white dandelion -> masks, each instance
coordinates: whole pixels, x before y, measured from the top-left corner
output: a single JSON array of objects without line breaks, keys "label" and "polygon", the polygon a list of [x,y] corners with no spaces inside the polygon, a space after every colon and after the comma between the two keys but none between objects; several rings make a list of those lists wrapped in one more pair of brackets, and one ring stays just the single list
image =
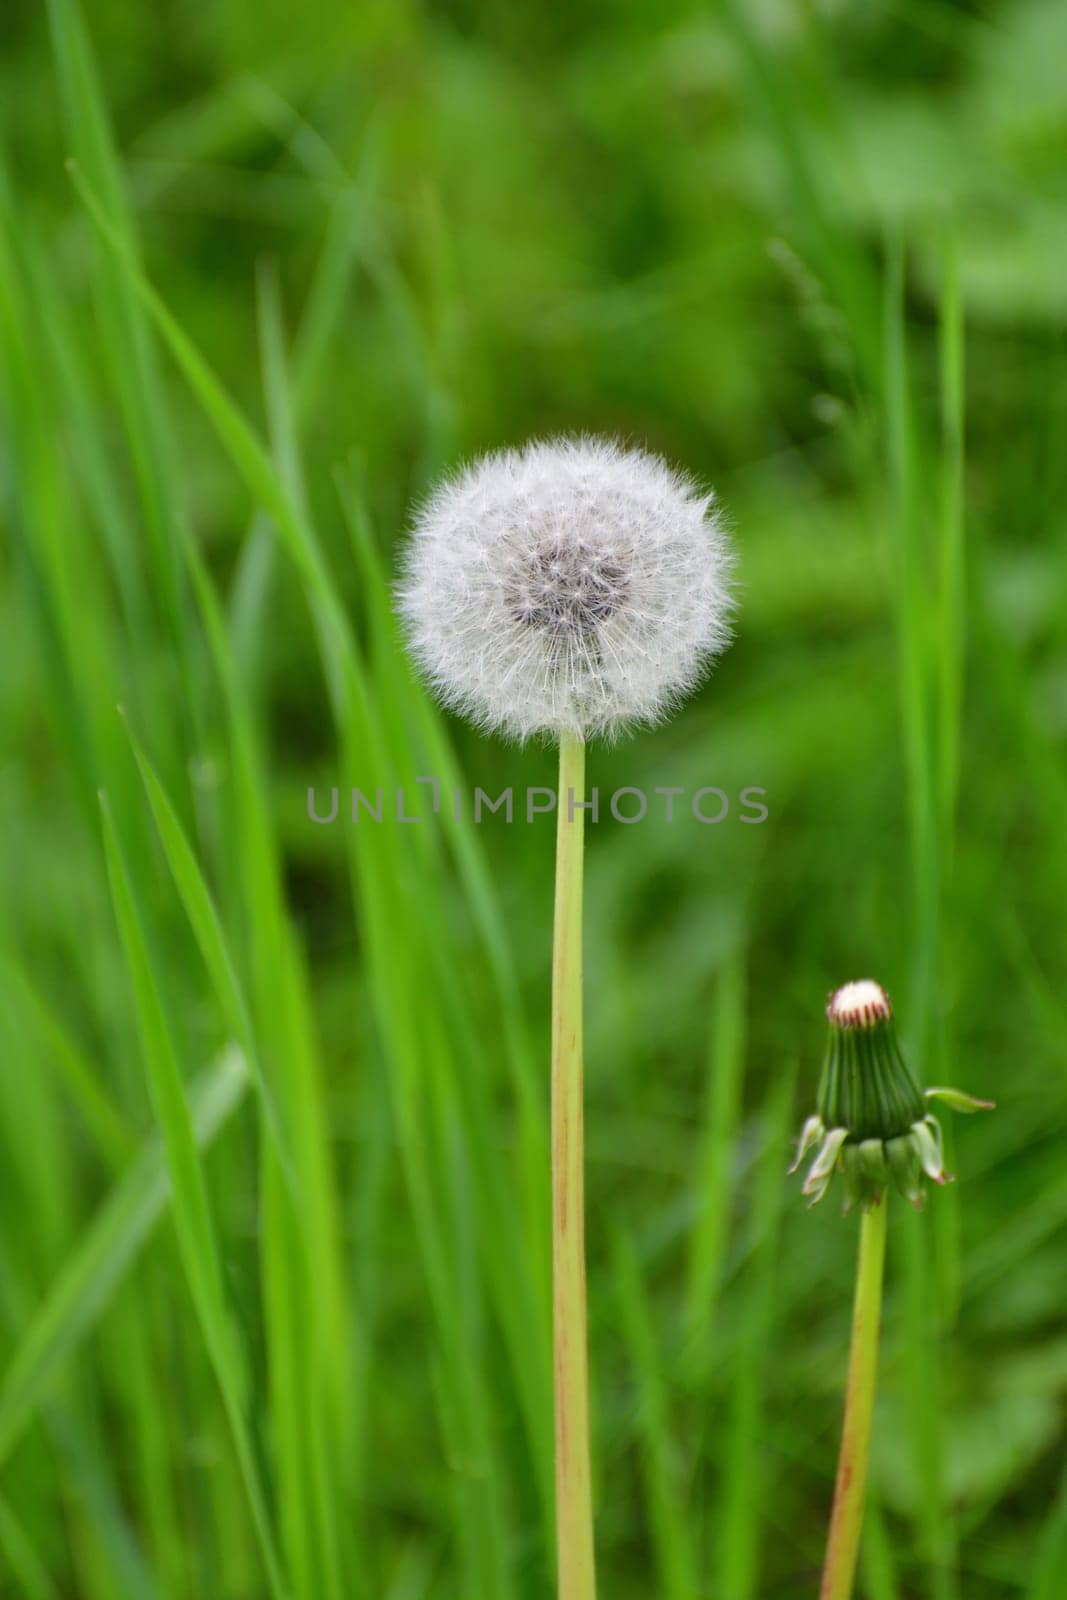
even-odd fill
[{"label": "white dandelion", "polygon": [[605,439],[563,437],[485,456],[436,488],[417,514],[398,597],[412,653],[442,701],[484,727],[525,740],[533,735],[614,736],[631,725],[654,723],[693,688],[730,639],[730,549],[714,497],[658,457]]},{"label": "white dandelion", "polygon": [[606,440],[579,438],[538,442],[483,458],[437,488],[417,514],[397,598],[412,653],[441,699],[482,726],[525,740],[538,734],[558,738],[560,749],[552,987],[552,1073],[553,1314],[559,1600],[595,1600],[584,1241],[582,903],[586,739],[656,720],[694,686],[729,639],[731,557],[714,498],[656,456]]}]

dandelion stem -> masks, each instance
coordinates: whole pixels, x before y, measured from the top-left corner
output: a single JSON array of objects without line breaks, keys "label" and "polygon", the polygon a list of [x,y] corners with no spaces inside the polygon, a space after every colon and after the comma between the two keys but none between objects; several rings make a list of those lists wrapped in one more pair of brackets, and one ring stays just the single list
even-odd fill
[{"label": "dandelion stem", "polygon": [[595,1579],[590,1458],[584,1216],[582,934],[584,811],[576,809],[584,800],[585,748],[581,739],[565,733],[561,739],[557,833],[552,1012],[553,1339],[554,1343],[558,1600],[595,1600]]},{"label": "dandelion stem", "polygon": [[829,1534],[819,1600],[851,1600],[863,1514],[877,1370],[888,1201],[886,1195],[862,1214],[845,1412]]}]

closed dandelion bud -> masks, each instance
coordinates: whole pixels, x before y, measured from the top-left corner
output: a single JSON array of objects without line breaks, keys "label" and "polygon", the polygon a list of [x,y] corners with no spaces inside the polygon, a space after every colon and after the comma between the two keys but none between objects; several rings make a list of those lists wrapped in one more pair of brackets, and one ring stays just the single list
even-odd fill
[{"label": "closed dandelion bud", "polygon": [[952,1180],[944,1168],[941,1128],[926,1106],[935,1098],[964,1113],[992,1108],[992,1104],[950,1088],[922,1090],[899,1050],[889,996],[873,979],[849,983],[832,994],[827,1009],[829,1032],[815,1115],[807,1120],[799,1142],[794,1171],[813,1148],[817,1152],[804,1180],[803,1191],[812,1205],[823,1197],[838,1169],[844,1179],[846,1211],[857,1205],[867,1210],[879,1203],[890,1182],[917,1208],[922,1208],[924,1175],[940,1185]]}]

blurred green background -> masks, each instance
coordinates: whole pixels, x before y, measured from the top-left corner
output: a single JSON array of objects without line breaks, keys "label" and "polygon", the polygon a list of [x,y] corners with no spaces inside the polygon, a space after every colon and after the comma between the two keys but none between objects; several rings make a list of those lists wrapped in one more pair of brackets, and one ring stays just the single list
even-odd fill
[{"label": "blurred green background", "polygon": [[465,789],[553,783],[552,752],[485,742],[431,709],[403,666],[386,597],[409,507],[439,472],[472,453],[554,430],[607,431],[658,450],[716,486],[736,533],[741,591],[737,643],[681,716],[589,758],[596,785],[766,787],[768,822],[597,824],[588,840],[588,1219],[600,1583],[611,1600],[797,1600],[815,1593],[837,1445],[856,1229],[832,1201],[808,1214],[783,1169],[818,1080],[826,991],[867,973],[889,986],[919,1075],[997,1098],[997,1113],[950,1130],[955,1183],[917,1216],[893,1202],[882,1379],[860,1587],[867,1600],[1059,1600],[1067,1591],[1067,1489],[1064,1485],[1067,782],[1067,11],[1055,0],[573,5],[289,4],[6,0],[0,49],[0,467],[3,762],[0,777],[0,1594],[20,1599],[529,1600],[552,1593],[546,1130],[552,824],[312,825],[307,788],[396,786],[428,772]]}]

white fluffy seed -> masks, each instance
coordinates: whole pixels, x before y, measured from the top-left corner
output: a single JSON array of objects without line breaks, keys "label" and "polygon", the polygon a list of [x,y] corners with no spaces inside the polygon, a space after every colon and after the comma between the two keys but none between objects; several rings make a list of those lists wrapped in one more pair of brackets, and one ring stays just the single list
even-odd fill
[{"label": "white fluffy seed", "polygon": [[709,663],[729,642],[731,553],[713,498],[656,456],[597,438],[560,438],[484,457],[439,486],[417,513],[397,599],[412,653],[440,699],[483,726],[524,740],[537,734],[616,735],[630,725],[655,722],[696,685]]}]

